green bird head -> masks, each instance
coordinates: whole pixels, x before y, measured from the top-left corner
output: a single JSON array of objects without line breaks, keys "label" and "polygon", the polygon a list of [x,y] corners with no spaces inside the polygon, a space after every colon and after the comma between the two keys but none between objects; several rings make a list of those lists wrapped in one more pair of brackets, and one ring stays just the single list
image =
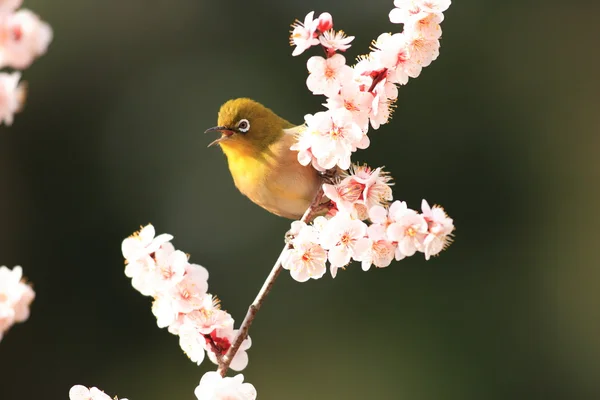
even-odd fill
[{"label": "green bird head", "polygon": [[208,146],[219,144],[226,153],[233,155],[237,153],[244,154],[260,152],[283,135],[283,129],[294,126],[273,112],[273,111],[259,103],[248,98],[236,98],[228,101],[222,105],[218,114],[218,126],[207,129],[205,133],[216,131],[222,132],[222,136],[212,142]]}]

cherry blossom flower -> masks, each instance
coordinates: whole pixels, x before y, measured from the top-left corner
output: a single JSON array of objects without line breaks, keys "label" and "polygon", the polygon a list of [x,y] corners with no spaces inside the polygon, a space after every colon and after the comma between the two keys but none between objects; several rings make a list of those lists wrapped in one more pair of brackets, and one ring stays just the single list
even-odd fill
[{"label": "cherry blossom flower", "polygon": [[375,49],[372,54],[373,58],[378,66],[382,68],[387,68],[389,71],[386,77],[389,82],[405,85],[408,81],[409,77],[414,78],[418,77],[421,71],[422,67],[411,58],[409,47],[409,38],[403,33],[397,33],[391,36],[388,32],[380,35],[374,45]]},{"label": "cherry blossom flower", "polygon": [[321,134],[314,136],[311,150],[312,154],[317,160],[319,165],[325,169],[330,169],[337,165],[344,170],[350,168],[350,154],[358,148],[366,148],[369,144],[369,139],[363,132],[360,127],[353,122],[351,112],[345,109],[337,109],[333,111],[319,112],[306,121],[308,129],[314,129]]},{"label": "cherry blossom flower", "polygon": [[36,14],[31,11],[26,9],[22,9],[12,14],[8,14],[0,17],[0,66],[8,66],[19,69],[25,69],[32,63],[35,58],[44,54],[47,50],[53,35],[52,30],[49,25],[41,20]]},{"label": "cherry blossom flower", "polygon": [[329,220],[321,235],[321,244],[323,248],[328,250],[328,257],[330,264],[330,271],[333,278],[337,273],[337,269],[345,267],[350,261],[354,253],[354,248],[358,240],[366,236],[367,228],[366,224],[360,220],[352,219],[349,214],[342,212],[338,212],[334,217]]},{"label": "cherry blossom flower", "polygon": [[332,17],[330,13],[325,12],[320,14],[317,20],[317,32],[324,33],[327,31],[331,30],[333,26],[333,21]]},{"label": "cherry blossom flower", "polygon": [[194,392],[198,400],[255,400],[257,396],[256,390],[252,384],[243,382],[244,378],[241,373],[233,377],[227,377],[223,378],[217,371],[210,371],[204,374]]},{"label": "cherry blossom flower", "polygon": [[440,45],[439,40],[429,40],[421,36],[414,36],[416,37],[411,37],[408,43],[409,49],[411,56],[411,61],[416,63],[422,67],[426,67],[430,65],[439,55],[439,49]]},{"label": "cherry blossom flower", "polygon": [[319,56],[314,56],[309,59],[307,63],[307,68],[310,74],[307,79],[306,83],[309,90],[315,94],[323,94],[330,96],[337,94],[341,87],[343,82],[352,76],[352,69],[346,63],[345,57],[340,54],[336,54],[326,59]]},{"label": "cherry blossom flower", "polygon": [[201,364],[205,357],[206,351],[206,341],[205,337],[197,328],[193,323],[187,323],[185,322],[178,328],[179,344],[181,348],[191,361],[199,365]]},{"label": "cherry blossom flower", "polygon": [[359,219],[363,220],[367,218],[367,210],[376,205],[385,205],[392,200],[392,192],[390,186],[391,177],[380,168],[372,169],[366,165],[362,165],[352,164],[346,176],[342,175],[342,180],[336,184],[323,184],[324,194],[336,204],[337,209],[342,210]]},{"label": "cherry blossom flower", "polygon": [[320,43],[327,51],[330,57],[337,51],[345,51],[352,46],[349,44],[354,40],[355,36],[350,36],[346,37],[345,33],[341,31],[328,30],[323,32],[319,39]]},{"label": "cherry blossom flower", "polygon": [[387,238],[386,230],[383,225],[375,224],[371,224],[367,230],[369,236],[358,240],[355,247],[355,253],[353,257],[355,260],[361,262],[362,268],[364,271],[368,271],[373,263],[377,268],[383,268],[389,266],[394,258],[395,255],[396,245]]},{"label": "cherry blossom flower", "polygon": [[[110,396],[106,394],[102,391],[95,387],[88,388],[84,386],[80,385],[74,385],[69,392],[69,400],[113,400]],[[124,398],[120,400],[128,400]],[[115,397],[116,400],[118,399]]]},{"label": "cherry blossom flower", "polygon": [[368,130],[369,113],[373,96],[365,91],[361,91],[359,82],[353,79],[342,85],[340,92],[329,97],[325,106],[331,111],[338,109],[346,109],[351,113],[353,122],[359,126],[362,131],[366,134]]},{"label": "cherry blossom flower", "polygon": [[319,19],[313,20],[314,12],[310,12],[305,18],[304,22],[296,21],[292,26],[293,30],[290,39],[290,44],[296,47],[291,55],[295,56],[299,55],[312,46],[319,44],[319,40],[317,37],[316,33],[319,23]]},{"label": "cherry blossom flower", "polygon": [[35,293],[31,287],[23,281],[22,268],[16,265],[12,270],[4,266],[0,266],[0,341],[4,333],[14,325],[12,324],[26,321],[29,316],[29,308],[31,303],[35,297]]},{"label": "cherry blossom flower", "polygon": [[[154,258],[156,267],[153,271],[152,281],[152,285],[155,292],[163,292],[173,287],[178,284],[183,280],[189,265],[188,260],[188,256],[180,250],[175,250],[172,244],[168,242],[162,245],[154,254]],[[201,268],[206,274],[205,282],[208,277],[208,273],[203,267],[197,266]]]},{"label": "cherry blossom flower", "polygon": [[403,24],[410,22],[411,19],[417,18],[425,12],[422,9],[420,0],[394,0],[395,8],[389,13],[389,18],[392,23]]},{"label": "cherry blossom flower", "polygon": [[428,13],[437,14],[441,14],[449,8],[451,4],[451,0],[419,0],[419,6],[421,10]]},{"label": "cherry blossom flower", "polygon": [[13,124],[14,114],[21,110],[25,99],[26,91],[25,86],[19,83],[21,75],[18,71],[11,73],[0,73],[0,124],[4,123],[9,126]]},{"label": "cherry blossom flower", "polygon": [[319,245],[319,233],[315,227],[307,225],[303,222],[299,221],[295,221],[292,225],[291,234],[295,236],[291,243],[293,248],[286,250],[283,258],[282,267],[290,272],[292,278],[299,282],[305,282],[311,279],[319,279],[325,274],[326,270],[327,252]]},{"label": "cherry blossom flower", "polygon": [[122,242],[122,253],[127,262],[131,262],[142,258],[149,255],[159,249],[162,244],[172,240],[173,236],[169,234],[162,234],[156,237],[155,236],[155,228],[150,224],[141,228],[141,231],[136,232],[131,236]]},{"label": "cherry blossom flower", "polygon": [[423,199],[421,208],[423,215],[428,225],[428,232],[423,244],[425,257],[428,261],[431,256],[436,255],[443,250],[450,244],[452,240],[451,236],[454,229],[453,220],[447,216],[442,207],[436,206],[430,207],[427,201]]},{"label": "cherry blossom flower", "polygon": [[[210,335],[212,340],[222,349],[220,355],[225,355],[227,351],[233,342],[239,330],[227,329],[222,329],[224,330],[217,329]],[[231,362],[229,368],[236,371],[240,371],[246,368],[248,361],[247,349],[251,347],[252,342],[250,337],[248,336],[242,343]],[[214,351],[213,347],[207,345],[207,354],[209,358],[213,363],[218,364],[217,356]]]},{"label": "cherry blossom flower", "polygon": [[411,20],[411,22],[406,24],[404,29],[412,35],[415,36],[419,36],[427,40],[436,40],[440,38],[442,34],[440,24],[443,20],[443,14],[428,13],[430,14],[425,14],[420,18]]},{"label": "cherry blossom flower", "polygon": [[394,222],[387,227],[387,235],[390,240],[398,244],[396,251],[396,260],[400,260],[406,257],[414,255],[417,250],[422,251],[423,247],[423,243],[428,229],[427,223],[424,217],[413,210],[408,208],[405,202],[398,202],[399,206],[395,207],[393,211],[390,215],[395,222]]}]

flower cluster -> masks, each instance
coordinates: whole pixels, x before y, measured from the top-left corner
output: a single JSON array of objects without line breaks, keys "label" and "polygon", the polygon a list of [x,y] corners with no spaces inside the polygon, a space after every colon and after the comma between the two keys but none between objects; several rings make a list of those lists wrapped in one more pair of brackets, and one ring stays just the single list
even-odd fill
[{"label": "flower cluster", "polygon": [[312,94],[327,96],[326,111],[305,115],[305,126],[300,130],[298,140],[291,149],[298,151],[298,161],[303,165],[311,165],[321,172],[337,166],[342,169],[349,169],[351,153],[369,146],[368,130],[370,125],[375,129],[388,122],[398,93],[397,85],[405,85],[409,79],[418,77],[423,67],[428,66],[439,54],[441,31],[440,24],[443,19],[443,12],[450,6],[450,0],[395,0],[395,8],[390,14],[391,23],[403,23],[403,32],[394,34],[384,33],[374,41],[370,53],[359,58],[358,63],[352,67],[346,64],[346,58],[337,52],[348,50],[353,37],[346,37],[342,31],[334,32],[331,14],[323,13],[315,20],[313,12],[309,13],[303,23],[297,22],[293,26],[291,44],[296,46],[292,54],[297,56],[310,47],[321,44],[327,57],[313,56],[306,62],[309,73],[306,83]]},{"label": "flower cluster", "polygon": [[[95,387],[88,388],[84,386],[80,385],[74,385],[69,392],[69,399],[72,400],[114,400],[102,391]],[[119,400],[116,396],[114,399]],[[124,398],[120,400],[128,400]]]},{"label": "flower cluster", "polygon": [[333,277],[352,260],[360,262],[365,271],[372,266],[387,267],[393,259],[400,260],[421,251],[427,260],[440,252],[450,243],[454,227],[453,222],[439,206],[432,207],[423,199],[421,214],[408,208],[405,202],[392,202],[391,178],[379,168],[360,167],[351,165],[351,155],[358,149],[365,149],[371,144],[367,134],[370,126],[375,129],[388,122],[398,95],[398,87],[419,76],[423,69],[439,56],[442,14],[450,6],[451,0],[394,0],[395,7],[390,13],[390,22],[403,24],[403,31],[395,34],[383,33],[372,43],[371,53],[360,57],[355,66],[349,66],[341,52],[346,51],[354,38],[333,30],[333,21],[330,14],[324,13],[314,20],[314,12],[309,13],[303,23],[295,22],[290,44],[296,46],[292,55],[298,55],[313,46],[321,44],[327,57],[313,56],[306,62],[309,73],[306,83],[312,94],[326,96],[325,111],[305,115],[305,124],[297,130],[297,142],[290,148],[298,152],[298,161],[303,165],[311,165],[320,172],[345,170],[334,184],[323,184],[323,193],[330,200],[327,215],[316,218],[310,226],[298,220],[292,224],[290,246],[283,259],[283,268],[290,270],[292,277],[301,282],[322,277],[325,273],[327,260]]},{"label": "flower cluster", "polygon": [[[122,242],[122,253],[126,260],[125,274],[132,279],[132,286],[143,294],[154,298],[152,310],[157,319],[158,327],[168,327],[169,332],[179,336],[180,346],[193,362],[200,364],[207,353],[212,362],[219,363],[219,359],[228,351],[237,332],[234,328],[234,321],[230,314],[221,309],[217,298],[208,293],[208,271],[202,266],[189,263],[187,254],[174,248],[170,241],[173,237],[169,233],[156,236],[153,225],[148,225]],[[249,361],[246,351],[251,345],[249,336],[243,343],[231,362],[231,369],[238,371],[244,369]]]},{"label": "flower cluster", "polygon": [[22,278],[22,267],[16,266],[11,270],[5,266],[0,266],[0,340],[2,340],[3,334],[15,323],[27,321],[30,312],[29,309],[31,303],[35,297],[35,293],[29,284],[24,282]]},{"label": "flower cluster", "polygon": [[360,262],[363,270],[368,271],[372,265],[381,268],[389,266],[394,258],[399,261],[418,252],[423,252],[427,260],[442,251],[450,243],[454,227],[453,222],[439,206],[430,207],[427,201],[423,200],[420,213],[408,208],[405,202],[396,201],[390,204],[391,199],[391,190],[389,186],[389,176],[379,169],[372,170],[365,166],[353,168],[353,174],[345,177],[338,184],[324,184],[324,193],[334,202],[327,216],[318,216],[310,225],[300,221],[293,221],[291,231],[290,248],[286,250],[282,263],[283,268],[289,270],[294,279],[301,282],[322,277],[326,271],[326,262],[329,261],[331,275],[335,278],[338,269],[343,268],[353,260]]},{"label": "flower cluster", "polygon": [[243,383],[244,376],[240,373],[234,377],[227,377],[223,378],[218,372],[211,371],[204,374],[199,385],[195,390],[195,394],[198,400],[255,400],[257,396],[257,392],[253,385],[249,383]]},{"label": "flower cluster", "polygon": [[[22,5],[22,0],[0,0],[0,68],[8,67],[19,70],[27,69],[36,58],[45,53],[53,36],[52,30],[48,24],[44,22],[34,13],[27,9],[16,10]],[[0,124],[12,125],[14,114],[21,109],[25,101],[26,89],[24,84],[18,84],[21,77],[21,72],[1,72],[0,77]]]},{"label": "flower cluster", "polygon": [[[233,377],[222,377],[218,372],[210,371],[204,374],[194,392],[198,400],[255,400],[257,396],[256,388],[251,384],[243,382],[244,378],[241,373]],[[89,388],[82,385],[74,385],[69,392],[69,400],[113,400],[111,397],[96,387]],[[119,400],[115,395],[115,400]],[[122,400],[128,400],[124,397]]]}]

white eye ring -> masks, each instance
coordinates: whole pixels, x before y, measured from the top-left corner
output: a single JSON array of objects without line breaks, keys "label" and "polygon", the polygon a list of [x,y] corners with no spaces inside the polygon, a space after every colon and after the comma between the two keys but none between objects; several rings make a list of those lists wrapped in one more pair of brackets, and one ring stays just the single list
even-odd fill
[{"label": "white eye ring", "polygon": [[250,128],[250,124],[248,120],[247,119],[243,119],[238,122],[238,130],[243,133],[247,133]]}]

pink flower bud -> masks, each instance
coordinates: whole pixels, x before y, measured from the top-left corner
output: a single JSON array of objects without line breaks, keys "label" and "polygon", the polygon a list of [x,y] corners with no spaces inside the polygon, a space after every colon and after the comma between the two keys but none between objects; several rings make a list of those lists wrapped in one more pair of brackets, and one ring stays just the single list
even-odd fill
[{"label": "pink flower bud", "polygon": [[333,26],[332,15],[326,12],[321,14],[318,18],[318,22],[317,29],[320,32],[325,32],[331,29],[332,29]]}]

